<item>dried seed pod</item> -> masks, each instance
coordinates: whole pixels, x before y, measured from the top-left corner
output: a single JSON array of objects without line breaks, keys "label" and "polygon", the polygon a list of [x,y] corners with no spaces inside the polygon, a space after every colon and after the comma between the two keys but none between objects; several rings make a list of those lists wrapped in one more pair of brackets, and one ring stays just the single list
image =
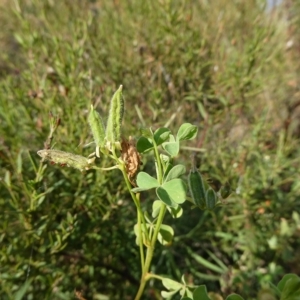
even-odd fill
[{"label": "dried seed pod", "polygon": [[205,197],[206,205],[207,209],[212,210],[215,206],[217,202],[217,196],[215,192],[212,188],[209,188],[206,192],[206,199]]},{"label": "dried seed pod", "polygon": [[94,139],[96,146],[96,152],[98,157],[100,157],[99,149],[103,148],[105,144],[105,128],[102,120],[99,114],[93,107],[93,105],[91,105],[91,110],[88,117],[88,121],[90,125],[91,129]]},{"label": "dried seed pod", "polygon": [[54,163],[55,163],[59,164],[63,166],[67,165],[68,167],[72,167],[81,170],[81,171],[90,169],[91,165],[95,159],[89,159],[85,157],[71,153],[66,152],[58,150],[48,149],[43,149],[45,150],[40,150],[36,153],[45,160],[48,160]]},{"label": "dried seed pod", "polygon": [[200,173],[196,168],[192,168],[190,171],[188,178],[188,183],[190,192],[194,203],[202,209],[204,209],[206,204],[206,194],[203,179]]},{"label": "dried seed pod", "polygon": [[125,164],[126,172],[131,183],[135,186],[135,178],[137,173],[138,173],[141,163],[141,157],[136,148],[134,139],[130,136],[128,141],[125,139],[122,140],[121,147],[121,157]]},{"label": "dried seed pod", "polygon": [[124,113],[124,100],[122,94],[122,86],[121,84],[118,90],[117,90],[113,96],[111,101],[109,114],[106,129],[106,140],[108,144],[108,147],[111,148],[111,145],[114,144],[114,146],[117,142],[120,146],[121,134],[121,125]]}]

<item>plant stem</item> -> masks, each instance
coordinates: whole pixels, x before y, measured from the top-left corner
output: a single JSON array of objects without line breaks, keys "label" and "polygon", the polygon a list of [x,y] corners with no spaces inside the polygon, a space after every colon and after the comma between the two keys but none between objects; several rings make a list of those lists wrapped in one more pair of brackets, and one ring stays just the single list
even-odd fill
[{"label": "plant stem", "polygon": [[140,255],[141,263],[142,273],[144,273],[145,259],[144,254],[144,250],[142,234],[141,221],[141,216],[137,208],[138,222],[138,227],[140,240],[139,241]]},{"label": "plant stem", "polygon": [[147,249],[145,264],[143,270],[142,276],[141,277],[140,286],[135,298],[135,300],[139,300],[141,297],[145,288],[146,283],[150,278],[148,274],[149,272],[150,267],[154,252],[158,234],[166,211],[166,206],[167,205],[163,204],[160,211],[156,224],[153,236],[152,237],[150,246]]},{"label": "plant stem", "polygon": [[[151,264],[154,252],[158,234],[165,215],[166,209],[166,205],[162,204],[157,221],[156,223],[154,232],[151,238],[151,242],[149,247],[147,247],[147,251],[146,256],[145,265],[144,265],[140,283],[140,286],[135,298],[135,300],[139,300],[141,297],[145,288],[146,283],[149,278],[150,278],[148,274]],[[161,161],[157,146],[155,142],[154,137],[152,140],[154,147],[154,151],[156,162],[157,174],[157,178],[159,183],[162,184],[163,176],[163,170]]]},{"label": "plant stem", "polygon": [[[140,202],[136,195],[136,194],[131,191],[132,188],[128,178],[127,175],[127,174],[122,163],[120,163],[120,170],[121,170],[125,181],[128,189],[133,200],[137,208],[138,214],[139,215],[141,219],[141,223],[143,224],[144,228],[144,233],[146,236],[146,241],[148,244],[149,238],[148,231],[146,225],[146,224],[143,213],[140,206]],[[141,236],[141,243],[143,243],[142,234]]]},{"label": "plant stem", "polygon": [[155,142],[154,137],[152,140],[154,148],[154,153],[156,158],[157,170],[157,179],[160,184],[162,184],[163,173],[162,169],[162,165],[161,163],[159,154],[157,146]]}]

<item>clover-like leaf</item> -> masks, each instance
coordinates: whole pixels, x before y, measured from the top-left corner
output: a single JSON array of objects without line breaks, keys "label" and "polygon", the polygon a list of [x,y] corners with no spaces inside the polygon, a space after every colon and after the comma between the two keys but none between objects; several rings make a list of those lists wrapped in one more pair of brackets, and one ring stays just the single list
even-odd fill
[{"label": "clover-like leaf", "polygon": [[166,291],[161,291],[161,296],[166,299],[168,298],[169,299],[179,291],[177,290],[173,291],[173,290],[168,292]]},{"label": "clover-like leaf", "polygon": [[180,145],[178,141],[174,141],[176,142],[167,142],[162,144],[163,147],[166,152],[172,157],[176,157],[178,155],[180,147]]},{"label": "clover-like leaf", "polygon": [[168,278],[163,278],[162,281],[163,286],[169,290],[177,290],[177,291],[181,289],[182,288],[182,284],[178,282]]},{"label": "clover-like leaf", "polygon": [[291,273],[289,274],[285,274],[283,278],[280,281],[277,286],[280,291],[282,292],[286,284],[289,279],[297,278],[299,277],[295,274]]},{"label": "clover-like leaf", "polygon": [[162,224],[159,231],[158,236],[158,241],[163,245],[167,245],[171,243],[174,235],[174,231],[172,227],[168,226],[169,225]]},{"label": "clover-like leaf", "polygon": [[185,174],[186,173],[186,169],[184,165],[179,164],[179,165],[174,166],[168,173],[168,174],[165,179],[164,181],[166,182],[176,178],[179,178],[180,176]]},{"label": "clover-like leaf", "polygon": [[138,192],[148,190],[154,188],[159,187],[159,183],[158,183],[157,179],[149,175],[148,173],[144,172],[139,172],[139,174],[137,176],[137,180],[136,180],[138,187],[131,190],[134,192]]},{"label": "clover-like leaf", "polygon": [[175,294],[182,289],[182,285],[179,283],[175,281],[168,278],[163,278],[162,281],[163,286],[169,290],[168,292],[166,291],[162,291],[161,294],[163,298],[169,298]]},{"label": "clover-like leaf", "polygon": [[158,187],[156,190],[156,193],[159,199],[168,206],[171,207],[176,207],[176,204],[171,198],[167,191],[162,187]]},{"label": "clover-like leaf", "polygon": [[[169,211],[173,218],[180,218],[182,216],[183,212],[183,210],[180,205],[175,206],[171,207],[167,206],[168,211]],[[162,202],[160,201],[159,201],[160,203]]]},{"label": "clover-like leaf", "polygon": [[204,285],[202,285],[198,287],[194,290],[193,295],[193,300],[211,300],[208,295],[207,293],[206,286]]},{"label": "clover-like leaf", "polygon": [[141,136],[137,142],[137,148],[138,152],[143,153],[144,153],[151,150],[152,148],[153,150],[153,145],[147,138],[142,136],[142,138]]},{"label": "clover-like leaf", "polygon": [[190,140],[194,139],[197,135],[198,130],[197,126],[193,125],[189,123],[185,123],[180,126],[180,127],[177,134],[177,141]]},{"label": "clover-like leaf", "polygon": [[154,133],[154,139],[157,146],[161,145],[163,143],[169,139],[170,133],[171,133],[169,129],[167,128],[161,127],[163,128],[158,128]]},{"label": "clover-like leaf", "polygon": [[[173,167],[173,164],[169,162],[171,161],[167,161],[166,166],[164,171],[163,180],[164,181],[166,181],[166,179],[168,175],[168,174]],[[168,157],[169,159],[169,156]]]},{"label": "clover-like leaf", "polygon": [[280,299],[285,300],[296,300],[300,299],[300,279],[297,275],[293,274],[288,274],[291,276],[288,276],[288,280],[286,280],[284,285],[282,291]]},{"label": "clover-like leaf", "polygon": [[157,188],[156,192],[160,200],[164,202],[166,205],[175,207],[177,205],[175,204],[180,204],[184,202],[186,198],[186,189],[187,189],[186,185],[184,181],[178,178],[167,182],[163,183],[163,185]]}]

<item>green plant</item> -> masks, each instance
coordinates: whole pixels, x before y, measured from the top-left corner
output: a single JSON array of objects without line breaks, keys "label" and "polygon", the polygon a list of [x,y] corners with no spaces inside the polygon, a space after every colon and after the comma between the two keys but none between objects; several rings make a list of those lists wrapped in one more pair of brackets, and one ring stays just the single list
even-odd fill
[{"label": "green plant", "polygon": [[[112,98],[107,124],[104,126],[101,118],[92,105],[88,119],[96,147],[96,151],[88,158],[75,154],[53,149],[49,149],[53,133],[59,124],[59,120],[54,120],[52,115],[51,119],[50,134],[45,144],[47,149],[37,151],[42,160],[48,160],[63,166],[73,167],[82,171],[92,169],[96,169],[104,171],[118,169],[122,172],[123,178],[137,210],[137,223],[134,228],[136,236],[136,243],[139,247],[142,274],[140,281],[140,286],[135,299],[140,299],[142,295],[147,281],[153,278],[160,279],[165,287],[169,289],[174,289],[174,281],[150,272],[150,268],[157,241],[164,245],[171,244],[174,235],[174,231],[171,226],[163,223],[166,212],[170,213],[173,218],[179,218],[182,214],[182,205],[187,199],[195,207],[210,210],[222,203],[219,199],[224,192],[220,189],[217,194],[203,179],[194,162],[187,180],[182,179],[186,172],[186,167],[181,164],[176,164],[175,159],[179,154],[181,143],[185,141],[194,139],[197,135],[198,130],[196,126],[188,123],[182,124],[174,136],[167,127],[158,128],[154,132],[151,128],[142,130],[142,135],[139,139],[136,148],[132,137],[128,142],[125,138],[121,138],[121,128],[124,111],[124,102],[121,85]],[[155,189],[157,198],[152,205],[152,213],[147,212],[142,206],[139,193]],[[153,176],[145,172],[139,172],[141,161],[141,155],[146,153],[151,156],[157,173]],[[178,292],[183,296],[192,294],[187,288],[178,283],[175,289],[170,292],[162,292],[162,296],[166,298]],[[97,167],[94,163],[96,158],[109,157],[113,162],[113,166],[104,168]],[[191,197],[186,194],[189,186]],[[195,291],[197,295],[199,289]]]}]

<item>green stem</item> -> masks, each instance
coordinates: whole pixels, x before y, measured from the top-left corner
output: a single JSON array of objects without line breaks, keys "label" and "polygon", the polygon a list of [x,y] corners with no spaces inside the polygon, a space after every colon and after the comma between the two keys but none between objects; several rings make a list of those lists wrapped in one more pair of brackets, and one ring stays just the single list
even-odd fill
[{"label": "green stem", "polygon": [[[166,205],[162,204],[157,221],[156,223],[154,232],[151,238],[151,241],[150,245],[147,249],[145,264],[143,270],[141,278],[140,285],[139,289],[136,295],[135,300],[139,300],[141,297],[145,288],[146,283],[149,278],[149,271],[151,264],[154,252],[158,234],[165,215],[166,209]],[[163,176],[163,172],[162,165],[159,154],[157,146],[153,137],[152,141],[154,146],[154,152],[156,161],[157,171],[157,178],[159,183],[162,184]]]},{"label": "green stem", "polygon": [[[136,195],[136,194],[131,191],[132,188],[128,178],[127,174],[125,170],[124,165],[121,161],[120,164],[120,169],[122,173],[128,189],[131,196],[137,208],[138,216],[140,216],[141,220],[141,222],[143,225],[144,229],[144,233],[146,236],[146,242],[148,245],[149,241],[149,237],[147,228],[143,213],[140,206],[140,202]],[[141,240],[142,245],[143,243],[142,235],[140,236]]]},{"label": "green stem", "polygon": [[165,278],[164,277],[154,274],[148,274],[147,278],[148,280],[152,278],[157,279],[161,281]]},{"label": "green stem", "polygon": [[117,169],[120,167],[118,166],[114,166],[105,168],[93,166],[92,168],[91,166],[91,169],[95,169],[105,171],[114,170],[112,169]]},{"label": "green stem", "polygon": [[143,272],[141,277],[140,286],[135,298],[135,300],[139,300],[141,297],[145,288],[146,282],[150,279],[149,272],[150,267],[152,260],[154,252],[158,234],[162,223],[163,221],[166,210],[166,206],[167,205],[163,204],[160,211],[156,224],[153,236],[152,237],[150,245],[147,249],[146,258],[144,267]]},{"label": "green stem", "polygon": [[124,165],[121,161],[120,163],[120,170],[121,170],[128,189],[135,204],[137,209],[138,221],[139,241],[140,256],[141,262],[142,274],[145,274],[145,267],[146,265],[144,253],[144,244],[143,237],[142,224],[143,224],[146,237],[146,244],[149,244],[149,236],[144,217],[143,213],[141,209],[140,204],[139,194],[136,194],[131,191],[131,185],[127,176],[126,169],[125,171]]},{"label": "green stem", "polygon": [[142,273],[144,273],[145,260],[144,251],[143,240],[142,235],[141,220],[141,216],[137,208],[138,222],[138,227],[140,240],[139,241],[140,256],[141,262]]},{"label": "green stem", "polygon": [[159,183],[162,184],[162,180],[163,176],[162,166],[158,150],[157,146],[155,142],[154,137],[152,140],[154,148],[155,158],[156,156],[157,171],[157,175],[158,179],[157,177]]}]

